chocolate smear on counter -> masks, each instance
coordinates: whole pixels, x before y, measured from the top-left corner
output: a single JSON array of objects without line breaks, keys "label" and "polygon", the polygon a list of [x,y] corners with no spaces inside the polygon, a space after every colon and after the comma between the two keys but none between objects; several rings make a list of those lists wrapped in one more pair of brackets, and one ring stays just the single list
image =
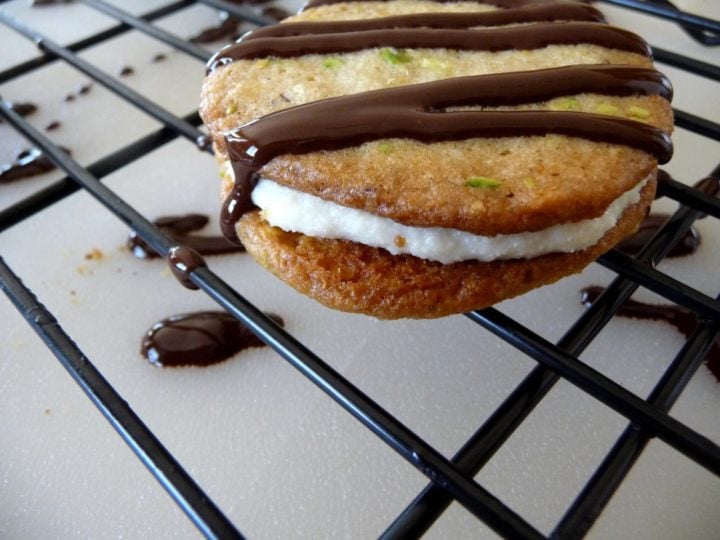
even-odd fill
[{"label": "chocolate smear on counter", "polygon": [[199,253],[185,246],[176,246],[171,248],[168,257],[168,263],[173,274],[180,283],[187,288],[192,290],[196,290],[199,288],[192,282],[190,274],[197,269],[207,267],[206,263]]},{"label": "chocolate smear on counter", "polygon": [[166,60],[167,56],[163,53],[159,53],[155,55],[151,58],[151,63],[157,63]]},{"label": "chocolate smear on counter", "polygon": [[46,125],[45,130],[48,131],[53,131],[57,129],[61,126],[61,122],[57,121],[53,121]]},{"label": "chocolate smear on counter", "polygon": [[[0,165],[0,184],[7,183],[34,176],[53,170],[56,166],[42,151],[37,148],[34,148],[20,152],[14,162]],[[70,154],[69,150],[62,148],[63,151]]]},{"label": "chocolate smear on counter", "polygon": [[[12,102],[8,104],[9,108],[14,112],[23,117],[30,115],[37,111],[38,106],[33,103],[29,102]],[[0,118],[0,123],[2,123],[4,119]]]},{"label": "chocolate smear on counter", "polygon": [[78,93],[81,95],[85,95],[89,93],[92,87],[92,83],[87,83],[83,85],[78,89]]},{"label": "chocolate smear on counter", "polygon": [[118,74],[121,78],[122,77],[128,76],[134,74],[134,70],[132,67],[128,66],[124,66],[119,70]]},{"label": "chocolate smear on counter", "polygon": [[224,40],[232,40],[238,30],[240,22],[236,19],[228,17],[219,24],[218,26],[206,28],[190,38],[190,41],[194,43],[209,43]]},{"label": "chocolate smear on counter", "polygon": [[[656,305],[640,302],[633,300],[628,300],[618,310],[617,315],[628,318],[665,322],[673,326],[687,338],[693,333],[699,322],[698,317],[691,311],[681,306],[660,304]],[[705,363],[718,382],[720,382],[720,344],[716,338],[706,355]],[[581,290],[581,303],[588,309],[605,289],[599,286],[589,286]]]},{"label": "chocolate smear on counter", "polygon": [[[154,324],[142,340],[141,354],[154,365],[164,367],[178,367],[189,366],[206,367],[227,360],[243,350],[252,347],[261,347],[266,345],[250,331],[246,326],[225,311],[205,311],[172,316]],[[282,318],[273,314],[266,314],[280,326],[285,326]]]},{"label": "chocolate smear on counter", "polygon": [[[183,215],[161,217],[154,220],[154,224],[174,239],[177,243],[185,246],[203,255],[217,255],[245,251],[242,246],[234,245],[222,236],[199,236],[191,234],[204,228],[209,223],[209,218],[201,214],[187,214]],[[142,259],[150,259],[161,257],[139,237],[135,231],[131,231],[127,241],[127,245],[135,257]]]},{"label": "chocolate smear on counter", "polygon": [[75,100],[76,98],[74,94],[68,94],[64,99],[65,102],[71,102]]}]

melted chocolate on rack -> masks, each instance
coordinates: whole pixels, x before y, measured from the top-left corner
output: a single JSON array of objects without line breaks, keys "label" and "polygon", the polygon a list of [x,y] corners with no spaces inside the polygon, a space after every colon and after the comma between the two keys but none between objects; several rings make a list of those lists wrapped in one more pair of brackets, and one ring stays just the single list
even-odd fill
[{"label": "melted chocolate on rack", "polygon": [[240,22],[236,19],[232,18],[227,18],[221,22],[218,26],[206,28],[190,38],[190,41],[194,43],[209,43],[224,40],[230,40],[234,38],[238,30]]},{"label": "melted chocolate on rack", "polygon": [[376,30],[386,30],[402,28],[452,28],[459,29],[486,26],[492,26],[536,22],[571,21],[605,22],[603,14],[590,6],[575,4],[539,4],[516,9],[485,12],[453,13],[422,13],[401,15],[351,21],[299,22],[268,26],[256,29],[244,36],[242,40],[270,37],[282,37],[313,34]]},{"label": "melted chocolate on rack", "polygon": [[378,47],[415,48],[441,48],[472,51],[532,50],[554,45],[592,44],[608,48],[623,50],[650,57],[650,48],[642,38],[630,32],[612,26],[586,22],[542,23],[520,26],[479,29],[437,28],[394,28],[378,30],[355,30],[354,26],[363,27],[348,20],[346,32],[324,33],[322,28],[335,23],[315,22],[315,33],[292,36],[251,38],[252,33],[244,39],[219,51],[208,63],[208,72],[239,59],[253,59],[271,56],[285,58],[312,54],[345,53]]},{"label": "melted chocolate on rack", "polygon": [[[52,170],[57,166],[39,149],[35,148],[28,150],[24,150],[17,155],[16,162],[0,165],[0,184],[13,182],[21,179],[39,175]],[[69,154],[69,150],[62,148],[62,150]]]},{"label": "melted chocolate on rack", "polygon": [[[503,9],[511,9],[525,6],[533,4],[547,4],[556,2],[558,0],[475,0],[475,3],[488,5]],[[308,0],[308,2],[303,6],[302,11],[311,8],[321,6],[354,1],[368,1],[366,0]],[[458,0],[432,0],[438,3],[454,2]],[[378,2],[389,1],[391,0],[373,0]]]},{"label": "melted chocolate on rack", "polygon": [[167,59],[167,58],[166,54],[162,53],[158,53],[152,57],[151,62],[152,63],[156,63],[161,62]]},{"label": "melted chocolate on rack", "polygon": [[61,126],[61,122],[55,120],[46,125],[45,130],[48,131],[53,131],[57,129]]},{"label": "melted chocolate on rack", "polygon": [[202,256],[195,251],[185,246],[176,246],[170,249],[168,257],[168,263],[173,274],[180,283],[187,288],[192,290],[196,290],[199,288],[192,282],[190,274],[197,269],[206,267],[207,265]]},{"label": "melted chocolate on rack", "polygon": [[[699,322],[697,316],[691,311],[680,306],[672,305],[654,305],[631,300],[627,300],[617,312],[618,316],[644,320],[663,321],[673,326],[687,338],[693,333]],[[720,345],[717,340],[712,345],[706,355],[705,361],[707,366],[720,383]],[[581,301],[583,305],[589,308],[605,289],[598,286],[589,286],[581,290]]]},{"label": "melted chocolate on rack", "polygon": [[[261,347],[265,344],[251,332],[246,326],[226,312],[218,311],[206,311],[173,316],[158,322],[147,332],[141,343],[141,354],[154,365],[164,367],[177,367],[190,366],[205,367],[227,360],[243,350],[252,347]],[[280,327],[284,326],[283,320],[278,315],[268,314]]]},{"label": "melted chocolate on rack", "polygon": [[[209,223],[209,218],[201,214],[187,214],[185,215],[161,217],[153,221],[155,225],[174,239],[177,243],[185,246],[203,255],[216,255],[244,251],[244,247],[229,243],[223,236],[198,236],[191,234],[204,228]],[[131,251],[139,259],[150,259],[161,257],[152,248],[139,237],[135,231],[131,231],[127,243]]]},{"label": "melted chocolate on rack", "polygon": [[75,100],[76,98],[74,94],[68,94],[64,99],[65,102],[71,102]]},{"label": "melted chocolate on rack", "polygon": [[93,85],[92,83],[87,83],[85,84],[84,84],[78,89],[78,93],[81,95],[85,95],[89,93]]},{"label": "melted chocolate on rack", "polygon": [[543,135],[553,133],[579,137],[595,141],[627,145],[654,154],[661,163],[668,161],[672,153],[672,144],[667,134],[649,125],[620,118],[584,113],[549,111],[443,111],[447,107],[512,105],[545,101],[556,97],[586,92],[612,95],[655,94],[671,100],[672,90],[667,78],[653,70],[623,66],[592,65],[556,68],[532,71],[452,78],[433,82],[385,89],[318,101],[269,114],[226,134],[228,153],[235,176],[235,186],[225,201],[221,215],[221,228],[229,240],[236,241],[235,224],[242,214],[254,208],[249,195],[257,182],[257,171],[277,155],[297,154],[355,146],[371,140],[399,137],[431,142],[458,140],[480,137],[505,137]]},{"label": "melted chocolate on rack", "polygon": [[119,70],[118,74],[121,78],[122,77],[128,76],[134,74],[134,70],[132,67],[128,66],[124,66]]}]

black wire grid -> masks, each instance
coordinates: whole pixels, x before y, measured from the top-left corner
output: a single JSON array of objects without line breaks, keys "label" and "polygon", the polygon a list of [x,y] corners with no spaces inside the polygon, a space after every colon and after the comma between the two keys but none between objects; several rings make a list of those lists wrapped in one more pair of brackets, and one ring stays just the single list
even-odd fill
[{"label": "black wire grid", "polygon": [[[472,479],[561,377],[629,419],[628,426],[551,533],[552,538],[576,538],[587,533],[650,439],[656,436],[714,474],[720,476],[720,447],[667,414],[720,332],[720,299],[709,297],[653,268],[699,217],[706,214],[720,219],[720,200],[672,180],[659,186],[660,194],[680,202],[680,207],[634,259],[614,250],[597,260],[618,276],[555,345],[493,308],[470,313],[466,316],[537,361],[537,365],[455,455],[448,460],[381,407],[204,266],[189,274],[192,282],[254,332],[275,351],[432,481],[383,533],[383,538],[415,537],[426,531],[454,499],[502,536],[517,538],[543,538],[542,533]],[[210,152],[196,113],[180,119],[79,58],[75,53],[125,31],[134,28],[204,61],[210,57],[207,51],[155,27],[151,21],[191,5],[193,1],[179,1],[137,18],[99,0],[80,1],[118,20],[117,26],[62,47],[15,19],[0,12],[0,21],[36,43],[44,55],[0,73],[0,84],[60,58],[163,123],[164,127],[83,168],[11,109],[8,104],[0,100],[0,115],[67,173],[67,177],[0,212],[0,232],[51,205],[80,188],[85,189],[159,253],[167,255],[176,243],[98,180],[177,137],[184,136]],[[0,257],[0,287],[96,406],[204,535],[211,537],[243,537],[239,531],[202,490],[91,363],[57,321]],[[700,323],[645,401],[577,359],[639,285],[697,313]],[[695,39],[710,46],[720,37],[720,22],[678,11],[669,1],[604,0],[677,22]],[[655,47],[655,59],[720,82],[720,68]],[[676,110],[676,125],[720,141],[720,124]],[[260,25],[272,22],[249,9],[217,0],[200,1],[242,20]],[[720,176],[720,163],[710,175]]]}]

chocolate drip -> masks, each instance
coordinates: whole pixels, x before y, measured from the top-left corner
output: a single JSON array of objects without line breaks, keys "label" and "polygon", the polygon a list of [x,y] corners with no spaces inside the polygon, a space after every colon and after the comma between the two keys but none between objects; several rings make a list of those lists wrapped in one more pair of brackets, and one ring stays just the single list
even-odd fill
[{"label": "chocolate drip", "polygon": [[[671,217],[667,214],[658,213],[649,215],[642,223],[636,234],[618,244],[615,248],[622,252],[632,256],[637,254],[641,249],[654,235],[663,224]],[[691,227],[680,240],[676,243],[666,257],[682,257],[690,255],[696,252],[700,245],[701,239],[699,233],[695,228]]]},{"label": "chocolate drip", "polygon": [[167,56],[163,53],[158,53],[152,57],[151,62],[152,63],[157,63],[166,60]]},{"label": "chocolate drip", "polygon": [[199,289],[192,281],[190,277],[191,272],[207,266],[203,258],[196,251],[184,246],[176,246],[171,248],[168,257],[168,261],[171,271],[181,284],[187,288],[193,290]]},{"label": "chocolate drip", "polygon": [[[239,59],[251,59],[271,56],[287,58],[311,54],[345,53],[378,47],[417,48],[441,48],[477,51],[527,50],[544,48],[550,45],[560,45],[593,44],[608,48],[624,50],[650,57],[650,48],[639,36],[621,29],[602,24],[582,22],[542,23],[506,28],[472,29],[401,28],[292,36],[245,39],[219,51],[208,63],[208,72]],[[331,23],[317,23],[318,28]]]},{"label": "chocolate drip", "polygon": [[[654,305],[631,300],[627,300],[617,312],[618,316],[644,320],[664,321],[673,326],[687,338],[694,332],[699,322],[697,316],[691,311],[680,306],[672,305]],[[705,361],[707,366],[720,383],[720,345],[716,339],[711,346],[706,355]],[[584,306],[589,308],[597,299],[604,289],[598,286],[590,286],[581,290],[581,301]]]},{"label": "chocolate drip", "polygon": [[404,28],[453,28],[458,29],[485,26],[492,26],[536,22],[571,21],[605,22],[603,14],[591,6],[571,4],[549,4],[547,5],[533,5],[511,10],[501,10],[489,12],[448,13],[420,13],[350,21],[304,22],[296,22],[279,25],[273,25],[259,28],[245,35],[242,40],[270,37],[282,37],[303,35]]},{"label": "chocolate drip", "polygon": [[62,125],[59,121],[55,120],[46,125],[45,130],[48,131],[53,131],[57,129]]},{"label": "chocolate drip", "polygon": [[[15,162],[6,164],[0,165],[0,184],[8,183],[25,178],[35,176],[53,170],[56,166],[42,151],[37,148],[22,151],[17,157]],[[69,150],[63,148],[62,150],[69,154]]]},{"label": "chocolate drip", "polygon": [[[199,214],[186,214],[186,215],[162,217],[155,220],[154,224],[174,239],[177,243],[185,246],[203,255],[213,255],[244,251],[244,247],[231,244],[224,236],[198,236],[190,234],[203,228],[207,225],[209,220],[207,216]],[[161,257],[152,248],[139,237],[135,231],[131,231],[127,244],[133,254],[139,259],[148,259]]]},{"label": "chocolate drip", "polygon": [[119,70],[118,74],[121,78],[122,77],[128,76],[134,74],[134,70],[132,67],[128,66],[124,66]]},{"label": "chocolate drip", "polygon": [[639,148],[657,156],[660,162],[669,161],[673,146],[665,133],[649,125],[620,118],[584,113],[548,111],[465,111],[443,112],[446,107],[511,105],[548,100],[559,96],[590,92],[612,95],[657,94],[669,100],[673,91],[666,78],[654,70],[631,67],[595,65],[555,68],[542,70],[464,77],[374,91],[318,101],[276,112],[226,133],[228,153],[235,173],[235,187],[225,202],[221,216],[221,226],[228,239],[235,239],[234,224],[243,213],[253,208],[250,194],[256,182],[255,172],[276,156],[342,148],[381,138],[405,137],[426,142],[450,141],[479,137],[504,137],[541,135],[556,133]]},{"label": "chocolate drip", "polygon": [[[264,346],[263,342],[252,333],[246,326],[226,312],[216,311],[205,311],[173,316],[154,324],[142,340],[141,354],[156,366],[167,367],[197,366],[204,367],[215,364],[230,358],[246,348]],[[278,315],[268,314],[279,326],[284,326],[283,320]]]}]

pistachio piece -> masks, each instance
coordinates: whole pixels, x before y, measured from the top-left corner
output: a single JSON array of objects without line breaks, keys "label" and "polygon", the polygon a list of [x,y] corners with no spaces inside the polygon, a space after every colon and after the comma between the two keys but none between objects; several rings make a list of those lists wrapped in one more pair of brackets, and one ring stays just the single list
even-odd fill
[{"label": "pistachio piece", "polygon": [[466,187],[477,188],[496,189],[502,186],[502,181],[495,179],[483,176],[475,176],[468,179],[464,184]]},{"label": "pistachio piece", "polygon": [[382,59],[389,63],[394,65],[408,63],[412,61],[412,57],[408,53],[403,50],[399,50],[392,47],[386,47],[381,49],[380,49],[379,53]]}]

